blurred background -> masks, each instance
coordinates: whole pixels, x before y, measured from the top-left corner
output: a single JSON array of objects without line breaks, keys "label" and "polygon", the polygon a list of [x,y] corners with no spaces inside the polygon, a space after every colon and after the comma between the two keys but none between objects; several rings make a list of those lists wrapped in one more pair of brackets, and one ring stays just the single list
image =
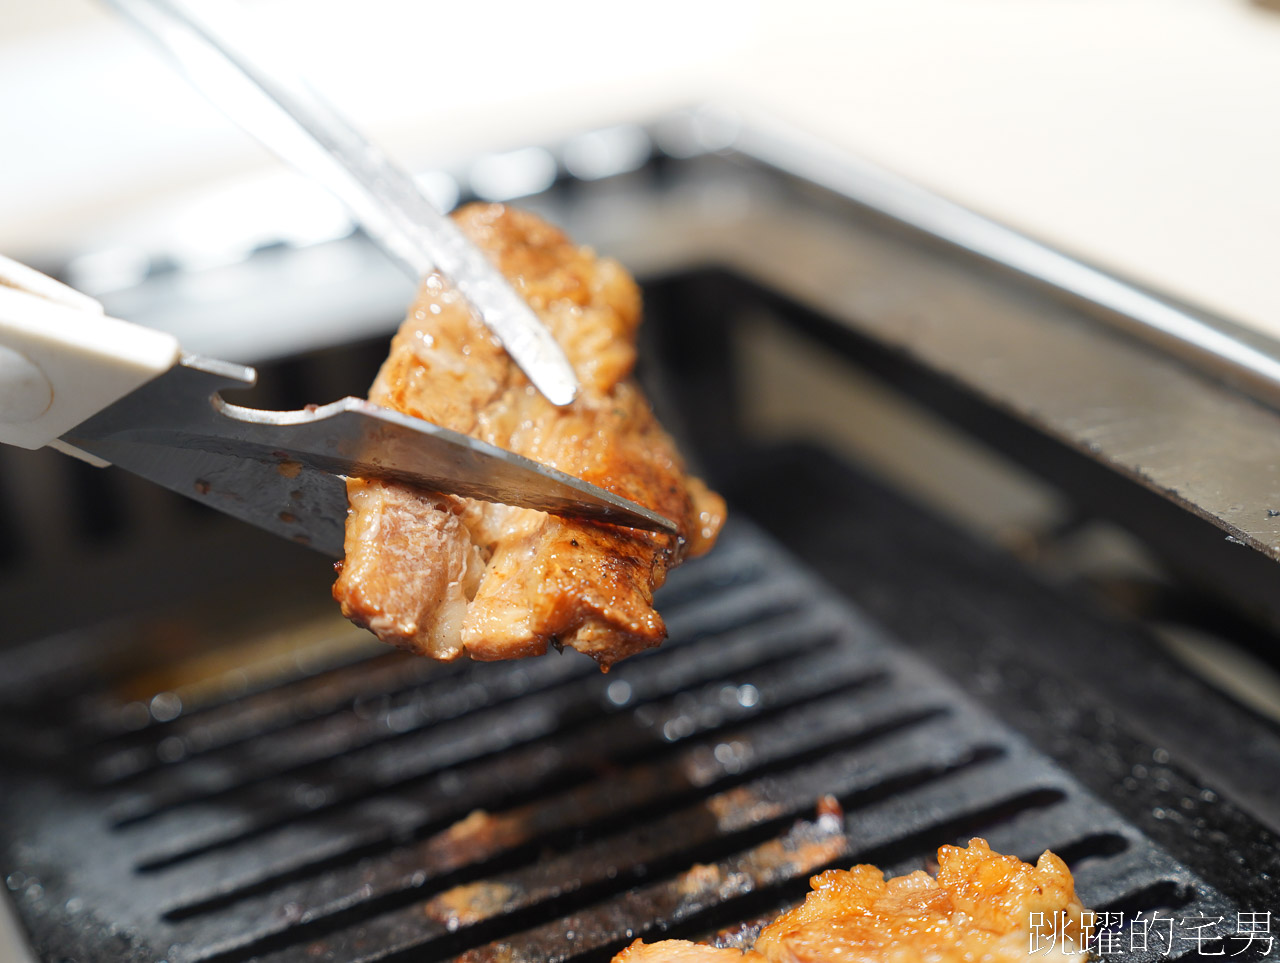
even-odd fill
[{"label": "blurred background", "polygon": [[[778,117],[1044,239],[1233,318],[1280,332],[1280,291],[1275,263],[1280,231],[1280,14],[1244,0],[851,0],[841,3],[752,0],[654,0],[643,7],[585,2],[426,3],[403,0],[258,0],[249,4],[277,45],[341,108],[415,170],[446,166],[478,153],[540,143],[575,130],[652,117],[675,106],[710,100]],[[185,266],[227,260],[287,219],[295,236],[322,237],[341,217],[328,200],[293,176],[189,89],[146,43],[92,0],[0,0],[0,105],[5,147],[0,156],[0,251],[40,263],[142,243],[164,246]],[[120,253],[96,264],[98,285],[124,282],[130,258]]]}]

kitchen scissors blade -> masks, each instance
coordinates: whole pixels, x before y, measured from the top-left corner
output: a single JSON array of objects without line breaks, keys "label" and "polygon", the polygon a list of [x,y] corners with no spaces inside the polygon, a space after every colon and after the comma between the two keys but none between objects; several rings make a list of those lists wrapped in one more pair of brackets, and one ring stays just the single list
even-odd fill
[{"label": "kitchen scissors blade", "polygon": [[346,477],[389,479],[428,490],[541,510],[567,517],[669,533],[677,531],[673,522],[647,508],[560,471],[452,430],[353,397],[296,411],[269,411],[233,405],[222,398],[221,391],[252,386],[257,374],[250,368],[184,354],[176,365],[61,436],[61,443],[123,468],[226,513],[330,555],[341,556],[347,505]]}]

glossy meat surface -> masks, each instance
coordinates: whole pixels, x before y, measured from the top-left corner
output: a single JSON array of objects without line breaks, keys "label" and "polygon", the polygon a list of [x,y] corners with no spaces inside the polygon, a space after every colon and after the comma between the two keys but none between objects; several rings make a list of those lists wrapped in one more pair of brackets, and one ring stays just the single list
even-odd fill
[{"label": "glossy meat surface", "polygon": [[460,227],[489,254],[556,336],[576,371],[582,389],[573,405],[558,409],[540,396],[459,296],[437,277],[428,278],[370,392],[370,400],[517,452],[639,502],[676,521],[683,538],[560,519],[541,512],[417,491],[393,483],[353,480],[350,484],[345,559],[334,592],[347,616],[393,644],[446,661],[464,655],[488,661],[542,654],[550,643],[575,647],[607,666],[662,641],[666,628],[653,606],[653,592],[685,554],[700,554],[712,546],[724,518],[724,502],[685,472],[683,462],[631,378],[640,313],[639,288],[618,264],[573,244],[559,231],[532,215],[499,205],[472,205],[455,215]]},{"label": "glossy meat surface", "polygon": [[735,960],[741,963],[762,963],[766,958],[752,951],[743,952],[735,949],[722,949],[681,940],[668,940],[650,944],[638,940],[613,958],[612,963],[730,963]]},{"label": "glossy meat surface", "polygon": [[1086,915],[1075,893],[1071,872],[1057,856],[1046,851],[1033,866],[1014,857],[993,853],[984,839],[974,838],[967,847],[941,846],[937,878],[921,871],[887,880],[877,867],[862,864],[849,870],[830,870],[812,878],[810,892],[804,903],[764,927],[750,952],[699,947],[677,941],[634,944],[614,959],[614,963],[659,963],[663,961],[775,963],[915,963],[958,963],[1085,958],[1079,943]]}]

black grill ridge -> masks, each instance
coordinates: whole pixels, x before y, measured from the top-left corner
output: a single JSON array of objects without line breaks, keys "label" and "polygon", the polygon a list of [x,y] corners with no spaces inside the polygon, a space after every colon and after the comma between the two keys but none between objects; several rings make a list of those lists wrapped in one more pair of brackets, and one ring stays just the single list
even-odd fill
[{"label": "black grill ridge", "polygon": [[[638,935],[703,936],[802,899],[811,872],[869,860],[904,870],[921,865],[939,844],[982,833],[995,848],[1031,858],[1049,847],[1073,861],[1085,903],[1132,913],[1175,904],[1180,913],[1230,916],[1236,906],[938,674],[901,649],[746,522],[733,521],[714,554],[673,573],[660,604],[670,617],[671,641],[603,676],[574,653],[523,664],[436,667],[379,652],[346,664],[304,667],[278,685],[129,733],[113,728],[108,689],[84,691],[68,742],[98,785],[72,789],[60,777],[26,773],[6,777],[3,832],[12,893],[43,952],[105,959],[216,963],[436,959],[602,960]],[[156,748],[171,738],[190,740],[197,749],[170,763],[157,761]],[[839,797],[845,820],[814,815],[819,796]],[[237,718],[237,706],[261,722],[261,733]]]}]

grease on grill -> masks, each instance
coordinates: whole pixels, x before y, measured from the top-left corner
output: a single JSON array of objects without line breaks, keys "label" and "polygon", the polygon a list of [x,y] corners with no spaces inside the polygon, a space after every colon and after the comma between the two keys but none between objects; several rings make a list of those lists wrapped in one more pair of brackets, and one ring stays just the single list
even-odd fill
[{"label": "grease on grill", "polygon": [[476,810],[464,819],[428,840],[422,848],[422,857],[425,864],[437,867],[451,868],[485,860],[496,853],[528,841],[532,837],[531,829],[520,810],[496,816],[482,810]]},{"label": "grease on grill", "polygon": [[511,888],[501,883],[480,882],[458,886],[438,895],[426,903],[424,911],[428,917],[443,924],[450,931],[457,929],[460,925],[470,925],[505,911],[513,895]]}]

